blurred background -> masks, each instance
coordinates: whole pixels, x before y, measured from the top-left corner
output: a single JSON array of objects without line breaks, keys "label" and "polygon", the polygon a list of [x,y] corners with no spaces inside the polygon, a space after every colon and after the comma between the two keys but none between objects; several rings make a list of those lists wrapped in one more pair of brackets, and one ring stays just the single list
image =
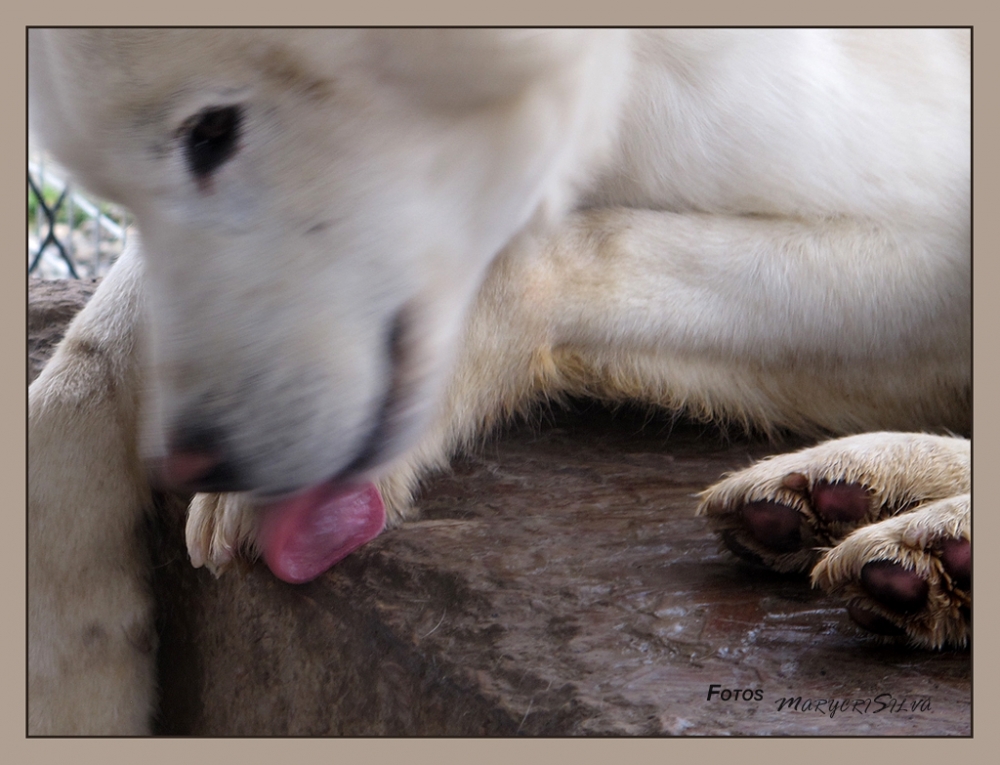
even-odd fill
[{"label": "blurred background", "polygon": [[28,271],[30,277],[51,280],[72,278],[87,279],[104,275],[121,252],[127,238],[130,217],[124,209],[94,198],[67,181],[68,174],[41,150],[29,144],[28,181]]}]

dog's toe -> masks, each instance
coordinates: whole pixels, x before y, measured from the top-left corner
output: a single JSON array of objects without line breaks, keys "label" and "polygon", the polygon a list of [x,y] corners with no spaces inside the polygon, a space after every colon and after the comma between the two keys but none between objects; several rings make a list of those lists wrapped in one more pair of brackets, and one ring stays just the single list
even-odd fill
[{"label": "dog's toe", "polygon": [[197,494],[191,502],[186,527],[186,540],[191,563],[195,568],[204,566],[216,576],[221,576],[235,562],[249,562],[258,556],[255,548],[258,522],[257,514],[243,494]]}]

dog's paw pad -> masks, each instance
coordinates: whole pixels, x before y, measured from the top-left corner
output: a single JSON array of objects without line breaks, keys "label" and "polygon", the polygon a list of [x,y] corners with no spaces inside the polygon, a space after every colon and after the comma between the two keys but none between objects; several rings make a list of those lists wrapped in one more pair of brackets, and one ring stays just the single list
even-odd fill
[{"label": "dog's paw pad", "polygon": [[874,433],[834,440],[798,452],[775,456],[725,478],[701,494],[700,513],[706,514],[725,545],[732,553],[779,571],[807,571],[818,561],[823,549],[837,544],[855,529],[907,511],[924,502],[968,491],[969,454],[968,441],[918,434]]},{"label": "dog's paw pad", "polygon": [[969,494],[922,505],[908,513],[857,530],[829,552],[814,568],[812,576],[814,584],[845,600],[850,618],[868,632],[887,637],[901,636],[922,647],[964,646],[968,641],[971,612],[971,541],[968,535]]},{"label": "dog's paw pad", "polygon": [[799,513],[793,508],[783,504],[767,501],[748,503],[742,507],[740,514],[748,532],[761,547],[776,553],[792,552],[801,548],[802,544],[801,522]]},{"label": "dog's paw pad", "polygon": [[[861,483],[822,479],[813,481],[803,472],[793,472],[781,477],[777,491],[769,498],[729,503],[704,501],[702,511],[708,513],[712,524],[730,550],[741,557],[758,562],[780,571],[805,571],[818,560],[818,549],[834,544],[855,528],[881,516],[885,510],[873,502],[872,491]],[[737,474],[736,478],[744,483],[745,496],[752,497],[759,487],[755,482],[755,477]],[[719,484],[710,491],[719,490]]]},{"label": "dog's paw pad", "polygon": [[868,514],[872,505],[870,489],[860,484],[839,481],[833,482],[819,481],[811,493],[811,504],[817,516],[829,523],[840,523],[853,524],[863,520]]},{"label": "dog's paw pad", "polygon": [[[832,525],[855,524],[868,516],[871,508],[871,492],[864,486],[853,483],[820,481],[810,490],[808,476],[798,472],[785,475],[781,481],[782,487],[800,496],[803,502],[798,509],[790,503],[767,500],[746,502],[734,514],[755,543],[754,548],[777,555],[794,553],[804,549],[808,538],[811,547],[817,541],[822,542],[823,534],[830,535],[824,527]],[[748,551],[747,545],[738,545],[738,551],[745,556]],[[734,535],[730,534],[729,540],[734,542]],[[751,557],[759,558],[751,552]]]},{"label": "dog's paw pad", "polygon": [[927,581],[914,571],[906,569],[899,563],[888,560],[879,560],[867,563],[862,567],[860,579],[862,588],[871,599],[890,611],[906,615],[919,612],[926,605],[929,588]]}]

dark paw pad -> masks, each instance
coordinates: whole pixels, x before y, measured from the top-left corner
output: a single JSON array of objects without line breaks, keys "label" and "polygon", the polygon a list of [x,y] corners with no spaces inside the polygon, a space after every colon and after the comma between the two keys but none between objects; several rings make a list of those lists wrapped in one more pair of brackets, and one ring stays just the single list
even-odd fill
[{"label": "dark paw pad", "polygon": [[926,603],[929,590],[929,585],[920,575],[892,561],[880,560],[867,563],[861,570],[861,584],[869,596],[885,608],[901,614],[913,614],[923,609]]},{"label": "dark paw pad", "polygon": [[799,549],[802,543],[799,514],[795,509],[775,502],[761,501],[747,504],[742,509],[742,514],[748,528],[755,539],[763,546],[769,550],[780,553],[792,552]]},{"label": "dark paw pad", "polygon": [[862,519],[867,515],[870,505],[870,491],[859,484],[839,482],[828,483],[822,480],[813,489],[811,495],[813,510],[825,520],[831,522],[853,523]]}]

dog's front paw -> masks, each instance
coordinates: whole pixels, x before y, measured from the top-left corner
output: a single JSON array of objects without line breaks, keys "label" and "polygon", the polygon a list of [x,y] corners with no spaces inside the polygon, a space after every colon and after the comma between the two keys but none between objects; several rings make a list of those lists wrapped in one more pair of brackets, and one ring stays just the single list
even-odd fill
[{"label": "dog's front paw", "polygon": [[846,600],[851,618],[868,631],[887,636],[905,636],[914,644],[929,648],[967,645],[971,615],[971,567],[970,494],[964,494],[923,505],[909,512],[855,531],[818,563],[812,574],[813,583]]},{"label": "dog's front paw", "polygon": [[775,456],[728,477],[703,492],[698,512],[706,515],[726,546],[737,555],[783,572],[808,571],[817,563],[824,549],[835,546],[856,529],[899,514],[914,507],[969,491],[970,453],[969,442],[964,439],[915,434],[881,432],[841,438],[797,452]]},{"label": "dog's front paw", "polygon": [[191,563],[195,568],[204,566],[217,577],[224,573],[234,562],[249,562],[257,558],[256,544],[259,516],[246,495],[235,493],[213,494],[196,494],[190,505],[186,527],[186,540]]}]

